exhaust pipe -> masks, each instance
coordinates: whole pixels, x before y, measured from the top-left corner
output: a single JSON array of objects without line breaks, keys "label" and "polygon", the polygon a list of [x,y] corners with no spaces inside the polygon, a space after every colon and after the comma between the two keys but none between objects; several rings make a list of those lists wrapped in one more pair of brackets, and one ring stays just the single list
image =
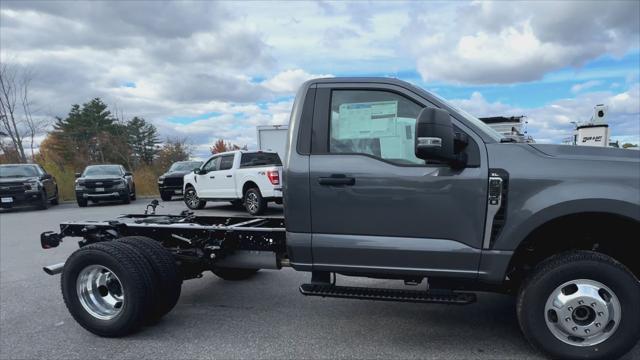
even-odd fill
[{"label": "exhaust pipe", "polygon": [[62,263],[60,263],[43,267],[44,272],[50,275],[56,275],[62,272],[65,264],[64,262]]}]

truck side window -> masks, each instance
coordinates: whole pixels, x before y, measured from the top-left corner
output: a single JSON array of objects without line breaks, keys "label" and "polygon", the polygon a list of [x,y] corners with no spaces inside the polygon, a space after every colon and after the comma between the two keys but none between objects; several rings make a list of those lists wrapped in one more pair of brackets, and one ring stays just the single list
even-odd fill
[{"label": "truck side window", "polygon": [[218,170],[227,170],[233,168],[234,156],[233,154],[231,155],[220,156],[220,164],[218,168]]},{"label": "truck side window", "polygon": [[211,171],[216,171],[218,167],[218,162],[219,164],[220,157],[215,157],[213,158],[212,158],[204,165],[202,169],[208,172]]},{"label": "truck side window", "polygon": [[398,94],[386,91],[368,90],[333,90],[331,98],[331,107],[329,153],[366,154],[400,165],[424,165],[425,161],[416,157],[414,153],[414,142],[416,118],[423,107]]}]

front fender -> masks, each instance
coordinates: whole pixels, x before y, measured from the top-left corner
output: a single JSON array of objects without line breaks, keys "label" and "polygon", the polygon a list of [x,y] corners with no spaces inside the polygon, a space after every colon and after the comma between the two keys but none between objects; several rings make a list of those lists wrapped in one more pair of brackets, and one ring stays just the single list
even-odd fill
[{"label": "front fender", "polygon": [[[513,199],[517,209],[508,209],[505,227],[494,243],[493,249],[500,250],[515,250],[526,237],[535,229],[550,221],[567,215],[596,212],[612,214],[633,219],[640,222],[640,194],[634,187],[609,184],[596,184],[591,181],[580,184],[559,183],[545,188],[534,195],[529,197],[519,203],[517,199]],[[513,194],[516,198],[519,194]]]}]

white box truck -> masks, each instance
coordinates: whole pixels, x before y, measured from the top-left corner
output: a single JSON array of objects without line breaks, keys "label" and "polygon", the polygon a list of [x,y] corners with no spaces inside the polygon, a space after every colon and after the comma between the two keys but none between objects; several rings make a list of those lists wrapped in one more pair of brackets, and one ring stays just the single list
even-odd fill
[{"label": "white box truck", "polygon": [[258,150],[271,151],[277,152],[281,160],[284,161],[285,155],[285,148],[288,130],[288,125],[262,125],[257,127],[257,140]]}]

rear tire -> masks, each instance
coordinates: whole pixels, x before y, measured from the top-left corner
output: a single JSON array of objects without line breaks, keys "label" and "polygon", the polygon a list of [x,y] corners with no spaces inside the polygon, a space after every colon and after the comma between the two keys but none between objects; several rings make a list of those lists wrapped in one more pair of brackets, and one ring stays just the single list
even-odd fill
[{"label": "rear tire", "polygon": [[182,277],[179,272],[176,262],[172,254],[157,241],[147,237],[141,236],[129,236],[117,240],[136,249],[144,256],[151,266],[154,271],[157,283],[155,305],[146,320],[149,322],[155,322],[170,311],[177,303],[181,293]]},{"label": "rear tire", "polygon": [[212,270],[215,275],[225,280],[230,281],[236,281],[245,280],[255,275],[260,269],[247,269],[225,268],[220,268]]},{"label": "rear tire", "polygon": [[259,189],[257,188],[249,188],[245,193],[244,198],[244,202],[245,208],[249,214],[256,216],[262,214],[266,210],[267,206],[267,201],[263,198]]},{"label": "rear tire", "polygon": [[206,201],[204,200],[199,199],[199,198],[195,189],[191,186],[190,186],[185,189],[184,200],[184,201],[186,205],[189,209],[196,210],[202,209],[206,206]]},{"label": "rear tire", "polygon": [[162,192],[161,191],[160,196],[163,201],[170,201],[172,198],[172,194],[168,192]]},{"label": "rear tire", "polygon": [[138,329],[143,323],[153,305],[153,272],[145,258],[133,248],[123,243],[113,241],[106,243],[99,243],[85,246],[74,252],[66,261],[61,278],[61,286],[64,302],[74,319],[84,328],[97,335],[107,337],[117,337],[126,335]]},{"label": "rear tire", "polygon": [[89,202],[85,199],[78,198],[77,201],[78,206],[81,207],[87,207],[88,203]]},{"label": "rear tire", "polygon": [[133,186],[133,192],[130,197],[131,201],[135,201],[137,197],[136,195],[136,191],[135,184]]},{"label": "rear tire", "polygon": [[553,358],[572,359],[607,359],[618,358],[633,348],[640,337],[640,283],[626,267],[607,255],[590,251],[575,251],[556,255],[538,265],[522,286],[518,296],[517,305],[518,320],[522,331],[530,343]]},{"label": "rear tire", "polygon": [[129,195],[128,193],[123,196],[122,197],[122,203],[125,204],[130,204],[131,200],[130,193]]}]

